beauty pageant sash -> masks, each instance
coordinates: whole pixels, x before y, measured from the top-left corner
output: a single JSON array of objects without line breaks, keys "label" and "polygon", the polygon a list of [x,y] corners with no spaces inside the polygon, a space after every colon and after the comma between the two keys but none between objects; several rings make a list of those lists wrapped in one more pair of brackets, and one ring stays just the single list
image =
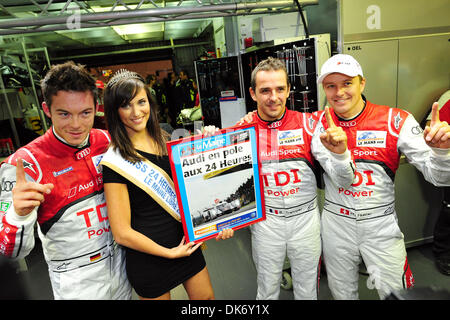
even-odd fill
[{"label": "beauty pageant sash", "polygon": [[130,181],[143,190],[148,194],[175,219],[180,222],[181,221],[177,198],[174,188],[174,183],[164,170],[154,164],[146,159],[139,162],[133,163],[126,160],[121,156],[119,152],[110,147],[101,160],[101,164],[106,166],[118,173]]}]

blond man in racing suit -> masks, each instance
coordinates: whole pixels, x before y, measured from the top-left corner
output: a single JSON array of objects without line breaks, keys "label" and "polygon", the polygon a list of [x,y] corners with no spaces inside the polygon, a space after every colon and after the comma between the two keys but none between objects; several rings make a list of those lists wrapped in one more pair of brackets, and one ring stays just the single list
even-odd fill
[{"label": "blond man in racing suit", "polygon": [[[369,273],[371,283],[378,291],[380,297],[384,298],[393,291],[411,287],[414,281],[408,262],[402,233],[399,228],[395,210],[394,179],[395,173],[399,165],[400,153],[404,154],[409,162],[422,172],[426,180],[437,186],[450,185],[450,126],[445,122],[440,121],[436,102],[433,106],[433,114],[431,124],[423,133],[419,125],[412,115],[404,110],[373,104],[362,96],[366,81],[359,63],[350,55],[338,54],[326,61],[322,67],[318,83],[322,83],[328,102],[328,106],[333,107],[332,117],[337,125],[343,128],[348,138],[348,145],[356,164],[355,182],[347,188],[335,183],[325,171],[324,177],[325,185],[325,201],[322,216],[322,228],[323,250],[329,286],[335,299],[358,299],[358,270],[362,257]],[[318,112],[321,121],[327,126],[323,113]]]},{"label": "blond man in racing suit", "polygon": [[97,93],[94,80],[82,66],[69,62],[59,65],[53,66],[42,81],[42,88],[44,99],[43,110],[52,121],[52,127],[45,134],[18,150],[1,164],[0,175],[3,181],[7,181],[10,187],[1,191],[0,198],[3,210],[0,214],[0,254],[14,259],[26,257],[35,245],[34,230],[36,223],[39,237],[42,243],[45,259],[48,265],[50,278],[55,299],[131,299],[131,289],[125,273],[124,255],[121,248],[114,241],[107,216],[100,161],[108,146],[110,139],[106,131],[93,129]]}]

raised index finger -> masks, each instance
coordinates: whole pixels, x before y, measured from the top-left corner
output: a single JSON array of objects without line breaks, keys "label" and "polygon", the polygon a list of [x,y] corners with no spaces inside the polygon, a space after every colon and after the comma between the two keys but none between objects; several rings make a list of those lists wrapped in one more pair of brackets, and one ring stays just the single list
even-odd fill
[{"label": "raised index finger", "polygon": [[26,183],[25,172],[22,158],[17,158],[16,173],[16,185]]},{"label": "raised index finger", "polygon": [[431,122],[430,124],[431,126],[436,123],[440,122],[439,115],[439,107],[437,102],[434,102],[432,106],[431,118]]},{"label": "raised index finger", "polygon": [[329,128],[333,128],[336,127],[336,126],[331,115],[330,110],[328,106],[326,106],[325,109],[325,114],[328,125]]}]

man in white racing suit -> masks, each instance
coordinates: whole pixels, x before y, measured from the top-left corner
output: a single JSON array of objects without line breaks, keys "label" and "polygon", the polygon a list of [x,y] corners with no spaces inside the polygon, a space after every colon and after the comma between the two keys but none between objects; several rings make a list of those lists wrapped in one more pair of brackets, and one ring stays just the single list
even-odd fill
[{"label": "man in white racing suit", "polygon": [[107,149],[110,140],[107,131],[92,129],[96,108],[96,92],[95,81],[83,67],[72,62],[53,66],[42,81],[42,89],[44,98],[43,110],[52,121],[52,128],[43,135],[18,150],[1,164],[0,175],[9,187],[1,190],[0,199],[4,211],[0,213],[0,254],[14,259],[26,257],[35,245],[34,230],[36,223],[39,237],[42,243],[45,259],[48,265],[50,278],[55,299],[131,299],[131,289],[126,276],[124,255],[121,248],[115,243],[110,230],[105,201],[100,163],[103,154]]},{"label": "man in white racing suit", "polygon": [[320,226],[320,218],[317,200],[317,185],[315,173],[316,167],[313,156],[318,160],[320,164],[336,181],[338,185],[349,186],[353,182],[354,172],[353,162],[346,146],[346,138],[343,130],[332,125],[319,139],[317,130],[317,141],[311,142],[317,122],[313,118],[312,114],[302,113],[286,109],[285,103],[290,90],[285,66],[279,59],[269,58],[260,62],[252,72],[250,93],[257,106],[257,112],[251,116],[251,121],[257,124],[259,139],[259,152],[264,190],[266,213],[266,220],[251,226],[253,259],[257,270],[257,299],[278,299],[282,273],[286,252],[290,262],[295,299],[317,299],[318,291],[318,281],[321,251]]},{"label": "man in white racing suit", "polygon": [[447,123],[439,121],[437,105],[433,105],[434,114],[431,126],[422,131],[419,125],[412,115],[404,110],[373,104],[362,96],[366,81],[359,63],[350,55],[338,54],[326,61],[322,67],[318,83],[322,83],[329,105],[333,108],[332,117],[337,125],[343,128],[348,138],[348,145],[356,164],[355,182],[347,188],[335,183],[327,173],[324,174],[325,188],[325,201],[322,216],[322,228],[323,250],[329,286],[335,299],[358,299],[358,269],[362,258],[367,268],[370,284],[378,290],[380,298],[384,298],[393,291],[411,287],[414,281],[408,262],[402,233],[399,228],[395,210],[394,179],[395,173],[399,165],[400,153],[404,154],[409,162],[422,172],[426,180],[437,186],[449,185],[450,181],[450,129]]}]

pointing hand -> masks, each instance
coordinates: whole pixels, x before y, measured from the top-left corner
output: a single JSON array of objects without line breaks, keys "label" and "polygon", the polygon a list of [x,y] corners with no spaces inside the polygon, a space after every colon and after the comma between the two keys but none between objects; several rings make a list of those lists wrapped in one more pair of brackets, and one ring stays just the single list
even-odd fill
[{"label": "pointing hand", "polygon": [[324,132],[320,134],[320,138],[324,146],[330,151],[335,153],[340,154],[344,153],[347,149],[347,137],[345,133],[341,127],[335,125],[328,106],[325,106],[325,112],[326,120],[328,125],[328,129]]},{"label": "pointing hand", "polygon": [[44,200],[46,194],[50,194],[54,186],[50,183],[46,184],[41,184],[34,182],[27,181],[25,177],[25,172],[22,159],[18,157],[16,168],[16,182],[14,187],[12,190],[14,207],[17,214],[23,216],[28,215],[35,207],[40,205]]},{"label": "pointing hand", "polygon": [[439,115],[439,107],[437,102],[432,104],[431,120],[430,125],[425,127],[424,134],[424,138],[426,143],[431,147],[446,149],[450,149],[450,128],[449,124],[445,121],[440,122]]}]

